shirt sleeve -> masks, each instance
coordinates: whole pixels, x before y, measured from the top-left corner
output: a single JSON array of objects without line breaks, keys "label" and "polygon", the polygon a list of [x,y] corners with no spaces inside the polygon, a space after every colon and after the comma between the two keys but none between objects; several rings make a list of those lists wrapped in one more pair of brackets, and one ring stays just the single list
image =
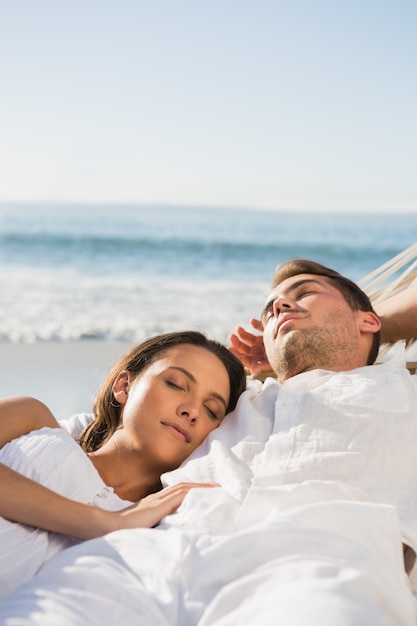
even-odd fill
[{"label": "shirt sleeve", "polygon": [[92,413],[79,413],[81,414],[76,414],[67,419],[61,420],[59,422],[61,427],[65,430],[75,439],[77,439],[86,426],[92,421],[94,417]]}]

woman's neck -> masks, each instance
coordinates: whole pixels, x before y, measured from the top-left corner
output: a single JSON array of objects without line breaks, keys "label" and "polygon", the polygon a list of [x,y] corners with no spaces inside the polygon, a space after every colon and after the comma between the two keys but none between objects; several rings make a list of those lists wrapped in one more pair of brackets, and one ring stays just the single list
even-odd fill
[{"label": "woman's neck", "polygon": [[95,467],[95,468],[106,485],[113,488],[114,492],[121,498],[132,502],[136,502],[146,496],[161,489],[160,474],[155,468],[151,469],[143,462],[139,454],[115,448],[105,444],[102,448],[87,454]]}]

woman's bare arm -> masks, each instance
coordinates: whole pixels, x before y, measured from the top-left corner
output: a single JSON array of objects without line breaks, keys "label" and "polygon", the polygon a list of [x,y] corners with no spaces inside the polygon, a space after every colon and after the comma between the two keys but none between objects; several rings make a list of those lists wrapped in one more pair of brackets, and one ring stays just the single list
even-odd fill
[{"label": "woman's bare arm", "polygon": [[20,396],[0,399],[0,448],[13,439],[17,438],[39,428],[46,427],[59,427],[59,424],[47,406],[38,400],[30,397]]},{"label": "woman's bare arm", "polygon": [[125,528],[146,527],[150,528],[158,523],[162,518],[171,513],[179,506],[190,489],[197,487],[213,487],[218,485],[189,483],[182,483],[145,497],[138,503],[120,511],[107,511],[95,506],[78,502],[60,495],[0,463],[0,515],[9,520],[84,540],[101,536],[109,532]]}]

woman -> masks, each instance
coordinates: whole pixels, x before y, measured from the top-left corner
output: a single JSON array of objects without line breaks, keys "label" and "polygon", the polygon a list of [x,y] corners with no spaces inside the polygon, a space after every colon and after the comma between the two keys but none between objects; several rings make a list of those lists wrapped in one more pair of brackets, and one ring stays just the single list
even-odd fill
[{"label": "woman", "polygon": [[111,371],[98,394],[94,407],[94,418],[81,435],[79,445],[63,430],[45,405],[31,398],[10,398],[0,402],[0,512],[1,588],[3,597],[24,580],[31,578],[44,561],[70,543],[62,535],[82,540],[99,536],[116,529],[140,526],[151,527],[177,508],[190,488],[214,485],[181,484],[160,492],[162,473],[178,467],[235,406],[240,393],[245,389],[246,380],[244,368],[227,348],[197,332],[169,333],[152,338],[130,351]]}]

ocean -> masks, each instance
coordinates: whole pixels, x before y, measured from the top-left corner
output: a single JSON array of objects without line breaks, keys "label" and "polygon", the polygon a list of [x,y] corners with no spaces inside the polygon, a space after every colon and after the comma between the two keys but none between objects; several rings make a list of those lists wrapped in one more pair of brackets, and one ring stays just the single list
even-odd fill
[{"label": "ocean", "polygon": [[356,281],[417,241],[417,217],[413,215],[322,214],[182,207],[104,205],[4,205],[0,205],[0,342],[32,343],[49,341],[62,342],[87,339],[135,342],[156,333],[182,329],[198,329],[223,342],[237,325],[247,325],[248,319],[260,313],[276,263],[291,257],[305,256],[330,266]]}]

